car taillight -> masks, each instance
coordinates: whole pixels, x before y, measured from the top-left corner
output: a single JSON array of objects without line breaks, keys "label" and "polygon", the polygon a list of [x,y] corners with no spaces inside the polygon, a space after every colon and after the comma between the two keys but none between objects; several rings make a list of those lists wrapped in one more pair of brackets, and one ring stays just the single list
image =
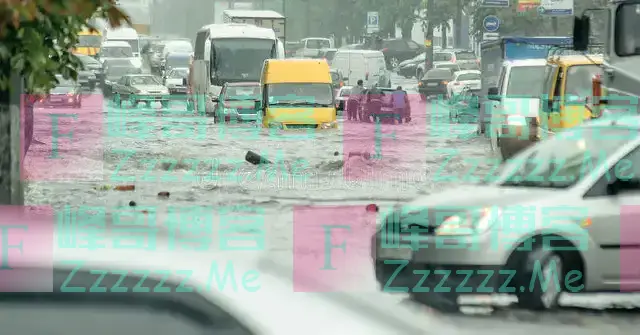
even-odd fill
[{"label": "car taillight", "polygon": [[444,85],[447,85],[448,83],[448,81],[442,81],[443,86]]},{"label": "car taillight", "polygon": [[457,59],[455,55],[453,55],[451,59],[451,62],[455,63]]},{"label": "car taillight", "polygon": [[67,96],[72,97],[74,94],[75,93],[67,93]]},{"label": "car taillight", "polygon": [[384,52],[388,51],[388,48],[384,48],[380,51]]}]

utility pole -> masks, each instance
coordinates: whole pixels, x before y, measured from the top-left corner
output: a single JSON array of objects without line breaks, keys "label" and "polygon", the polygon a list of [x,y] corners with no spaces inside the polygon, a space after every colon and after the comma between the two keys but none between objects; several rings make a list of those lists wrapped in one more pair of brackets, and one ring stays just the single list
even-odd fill
[{"label": "utility pole", "polygon": [[426,5],[426,12],[427,24],[425,34],[425,45],[426,49],[425,66],[425,72],[432,68],[433,60],[433,20],[431,20],[429,16],[433,14],[434,2],[436,0],[426,0],[427,4]]},{"label": "utility pole", "polygon": [[456,0],[456,7],[457,9],[454,22],[454,44],[455,48],[460,48],[461,46],[462,34],[462,20],[463,4],[462,0]]}]

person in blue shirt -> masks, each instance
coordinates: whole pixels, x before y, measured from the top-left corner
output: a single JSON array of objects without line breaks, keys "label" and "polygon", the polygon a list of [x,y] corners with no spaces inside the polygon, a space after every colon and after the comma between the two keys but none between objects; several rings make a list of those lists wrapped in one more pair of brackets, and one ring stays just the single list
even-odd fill
[{"label": "person in blue shirt", "polygon": [[394,112],[394,118],[400,123],[402,123],[404,118],[407,122],[409,120],[408,117],[410,114],[410,106],[408,97],[407,93],[403,90],[401,86],[398,86],[392,95],[392,104]]}]

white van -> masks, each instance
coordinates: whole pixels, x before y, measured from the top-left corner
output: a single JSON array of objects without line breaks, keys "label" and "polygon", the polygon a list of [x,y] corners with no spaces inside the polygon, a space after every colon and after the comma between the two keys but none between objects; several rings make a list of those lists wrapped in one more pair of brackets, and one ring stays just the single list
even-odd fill
[{"label": "white van", "polygon": [[325,49],[334,48],[333,44],[331,40],[327,38],[319,38],[312,37],[308,38],[305,38],[300,41],[299,48],[295,53],[295,57],[300,58],[314,58],[319,56],[320,50]]},{"label": "white van", "polygon": [[381,87],[391,87],[390,73],[387,69],[384,56],[381,51],[367,50],[359,50],[339,49],[336,53],[331,64],[332,68],[340,71],[344,75],[345,86],[355,86],[358,80],[362,79],[367,87],[376,84]]},{"label": "white van", "polygon": [[121,27],[114,29],[108,29],[104,32],[103,36],[106,41],[120,41],[127,42],[131,47],[131,51],[133,52],[133,56],[139,59],[133,62],[134,65],[138,67],[142,67],[142,60],[140,57],[140,38],[137,31],[135,29],[127,27]]},{"label": "white van", "polygon": [[492,149],[498,151],[502,159],[506,160],[533,143],[538,140],[538,116],[545,77],[546,59],[528,59],[524,60],[505,61],[502,66],[498,80],[497,87],[490,87],[488,91],[491,107],[491,126],[488,131],[490,136]]}]

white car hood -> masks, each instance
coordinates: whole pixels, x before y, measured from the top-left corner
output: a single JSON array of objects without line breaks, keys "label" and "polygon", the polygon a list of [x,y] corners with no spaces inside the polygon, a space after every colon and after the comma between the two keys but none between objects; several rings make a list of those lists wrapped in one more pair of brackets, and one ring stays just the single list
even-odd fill
[{"label": "white car hood", "polygon": [[166,90],[166,87],[165,86],[157,85],[133,85],[131,86],[135,88],[144,91],[162,91]]},{"label": "white car hood", "polygon": [[503,98],[500,104],[503,109],[503,114],[514,115],[521,115],[527,117],[534,117],[538,116],[540,105],[540,98]]}]

